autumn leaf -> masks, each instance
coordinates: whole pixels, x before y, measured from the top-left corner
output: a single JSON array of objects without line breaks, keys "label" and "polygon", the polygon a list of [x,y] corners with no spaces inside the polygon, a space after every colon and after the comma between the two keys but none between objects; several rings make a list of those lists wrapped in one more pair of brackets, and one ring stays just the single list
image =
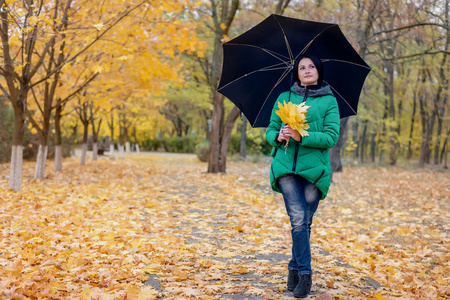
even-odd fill
[{"label": "autumn leaf", "polygon": [[138,296],[138,300],[145,300],[156,299],[159,293],[152,287],[151,287],[146,286],[141,288],[139,293]]},{"label": "autumn leaf", "polygon": [[39,17],[37,16],[31,16],[28,20],[29,25],[31,26],[35,26],[39,21]]},{"label": "autumn leaf", "polygon": [[96,23],[98,24],[94,24],[93,27],[94,27],[99,31],[103,29],[104,25],[103,23]]},{"label": "autumn leaf", "polygon": [[285,124],[287,124],[294,130],[298,131],[301,136],[309,136],[308,132],[306,131],[309,127],[306,121],[306,116],[307,110],[310,106],[306,106],[304,102],[297,105],[291,102],[286,103],[284,100],[283,104],[280,102],[278,102],[278,108],[275,112]]},{"label": "autumn leaf", "polygon": [[376,293],[375,296],[376,296],[376,300],[389,300],[387,298],[383,297],[381,293]]},{"label": "autumn leaf", "polygon": [[259,288],[255,287],[251,287],[250,289],[246,291],[246,294],[257,295],[263,295],[265,291],[264,289]]},{"label": "autumn leaf", "polygon": [[200,296],[201,294],[201,292],[199,290],[191,288],[183,288],[182,291],[183,289],[183,294],[186,296]]}]

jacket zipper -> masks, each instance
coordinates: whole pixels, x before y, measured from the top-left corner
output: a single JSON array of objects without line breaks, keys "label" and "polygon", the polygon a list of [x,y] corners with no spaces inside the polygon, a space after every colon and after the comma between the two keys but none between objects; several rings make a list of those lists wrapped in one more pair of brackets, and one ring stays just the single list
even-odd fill
[{"label": "jacket zipper", "polygon": [[309,90],[306,88],[304,97],[302,101],[303,102],[305,102],[307,99]]},{"label": "jacket zipper", "polygon": [[[297,161],[297,159],[299,148],[299,142],[296,142],[294,156],[294,158],[292,172],[295,173]],[[302,101],[303,102],[305,102],[308,96],[308,89],[306,89],[304,97]]]},{"label": "jacket zipper", "polygon": [[299,142],[296,142],[294,156],[293,167],[292,172],[295,173],[296,166],[297,162],[297,159],[299,147]]}]

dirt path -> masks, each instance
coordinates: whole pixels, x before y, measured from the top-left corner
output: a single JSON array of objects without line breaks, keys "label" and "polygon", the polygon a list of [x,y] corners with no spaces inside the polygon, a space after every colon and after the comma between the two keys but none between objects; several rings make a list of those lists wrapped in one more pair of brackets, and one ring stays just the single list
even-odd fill
[{"label": "dirt path", "polygon": [[[199,298],[210,296],[215,298],[230,299],[293,299],[292,293],[285,290],[286,283],[287,265],[290,255],[290,230],[281,197],[270,190],[266,176],[268,164],[253,164],[229,163],[227,174],[212,175],[204,173],[207,164],[198,164],[195,158],[173,155],[166,155],[163,160],[159,155],[156,163],[163,171],[161,181],[165,182],[166,189],[159,191],[159,200],[165,202],[170,211],[164,211],[172,221],[165,231],[179,241],[187,253],[176,258],[176,262],[168,265],[159,273],[150,275],[147,283],[155,287],[167,298],[192,295]],[[331,298],[337,296],[365,299],[383,290],[381,284],[327,252],[316,243],[313,247],[314,275],[313,297]]]}]

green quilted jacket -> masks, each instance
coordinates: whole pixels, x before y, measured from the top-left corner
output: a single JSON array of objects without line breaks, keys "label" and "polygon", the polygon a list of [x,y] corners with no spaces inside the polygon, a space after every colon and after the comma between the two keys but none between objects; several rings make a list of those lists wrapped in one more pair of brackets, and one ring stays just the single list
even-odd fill
[{"label": "green quilted jacket", "polygon": [[[271,155],[273,157],[271,166],[270,177],[271,186],[274,191],[280,192],[277,182],[278,178],[285,175],[295,173],[315,184],[318,189],[322,192],[322,199],[326,198],[331,182],[330,162],[328,149],[334,146],[337,142],[339,136],[340,124],[340,119],[338,105],[336,99],[333,95],[329,86],[322,87],[318,89],[313,89],[301,87],[295,83],[291,92],[287,91],[280,94],[273,108],[269,125],[266,131],[266,139],[273,147]],[[307,106],[311,106],[307,110],[307,122],[310,127],[308,130],[309,136],[302,137],[301,142],[297,142],[291,138],[286,149],[285,142],[281,143],[277,141],[277,139],[280,129],[285,125],[274,111],[278,109],[278,102],[284,103],[284,101],[299,104],[304,101]]]}]

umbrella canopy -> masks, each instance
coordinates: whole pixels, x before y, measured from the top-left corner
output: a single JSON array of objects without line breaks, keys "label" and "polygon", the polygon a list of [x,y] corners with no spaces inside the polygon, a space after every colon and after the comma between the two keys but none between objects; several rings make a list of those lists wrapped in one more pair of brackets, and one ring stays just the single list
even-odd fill
[{"label": "umbrella canopy", "polygon": [[311,54],[319,58],[323,64],[324,74],[324,83],[330,86],[338,102],[341,118],[356,114],[359,98],[364,81],[371,69],[357,53],[343,34],[337,24],[322,23],[296,19],[273,14],[256,26],[239,36],[223,44],[224,57],[221,78],[217,91],[221,93],[232,101],[247,118],[253,127],[267,127],[269,123],[272,109],[275,102],[280,93],[289,90],[293,83],[291,74],[296,58],[305,53]]}]

